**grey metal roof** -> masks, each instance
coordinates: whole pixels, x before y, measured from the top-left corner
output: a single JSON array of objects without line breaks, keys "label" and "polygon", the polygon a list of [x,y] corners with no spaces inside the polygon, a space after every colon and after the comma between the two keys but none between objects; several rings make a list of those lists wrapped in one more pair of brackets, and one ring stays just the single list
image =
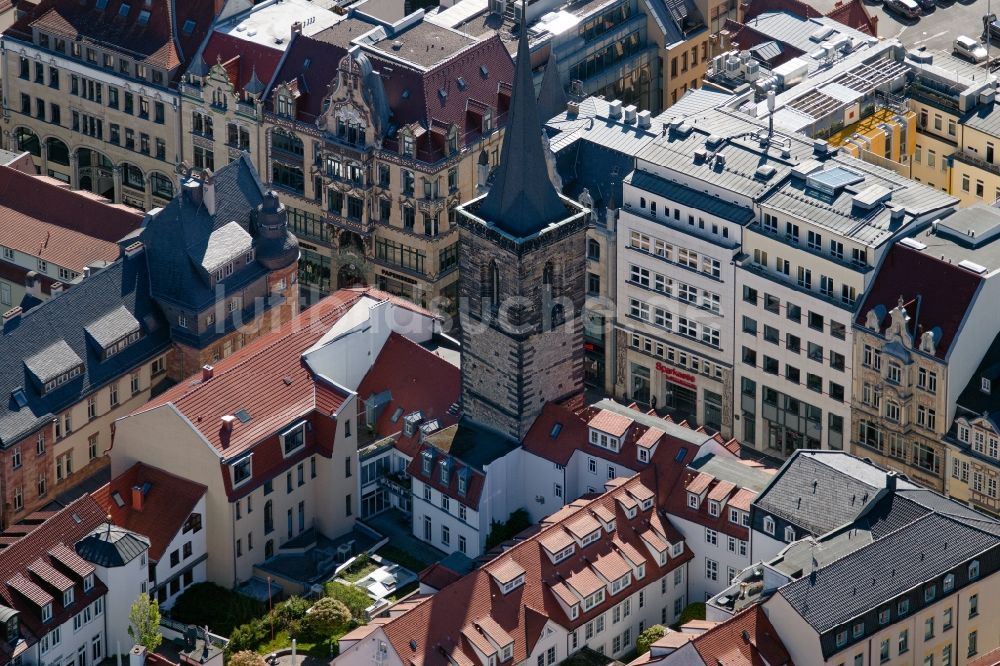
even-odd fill
[{"label": "grey metal roof", "polygon": [[[887,472],[875,466],[844,452],[799,450],[788,460],[754,502],[754,506],[766,513],[780,518],[815,536],[823,535],[855,520],[886,486]],[[914,488],[909,482],[899,479],[896,488]]]},{"label": "grey metal roof", "polygon": [[78,354],[62,339],[58,339],[44,349],[24,360],[24,365],[37,379],[42,384],[48,382],[84,363]]},{"label": "grey metal roof", "polygon": [[946,516],[931,513],[888,535],[871,543],[836,561],[779,589],[778,593],[818,632],[823,633],[885,603],[906,592],[951,570],[983,553],[1000,545],[1000,537]]},{"label": "grey metal roof", "polygon": [[600,409],[604,409],[629,418],[636,422],[649,427],[653,427],[676,439],[688,442],[697,445],[701,445],[713,437],[705,432],[700,432],[673,422],[669,422],[657,416],[645,414],[609,399],[603,399],[591,406]]},{"label": "grey metal roof", "polygon": [[[158,214],[149,221],[139,237],[146,246],[154,297],[196,311],[202,310],[216,300],[209,275],[203,267],[206,257],[213,257],[217,251],[228,252],[232,249],[227,241],[220,250],[214,246],[213,235],[217,230],[234,221],[247,232],[251,232],[255,210],[264,200],[264,188],[246,153],[241,153],[239,158],[218,170],[214,175],[216,213],[210,216],[204,205],[197,206],[178,195]],[[226,280],[223,284],[227,291],[239,288],[264,274],[265,268],[258,261],[240,270],[240,279]]]},{"label": "grey metal roof", "polygon": [[805,18],[785,11],[763,12],[747,22],[746,25],[771,38],[800,50],[807,54],[817,50],[821,43],[812,36],[825,28],[835,30],[821,41],[832,41],[842,36],[852,38],[863,44],[874,38],[867,34],[827,17],[813,17]]},{"label": "grey metal roof", "polygon": [[140,323],[135,317],[124,305],[120,306],[102,315],[85,326],[86,332],[94,341],[100,349],[104,349],[124,337],[141,330]]},{"label": "grey metal roof", "polygon": [[690,469],[709,474],[715,477],[735,484],[739,487],[759,492],[771,481],[773,475],[762,468],[748,465],[738,459],[727,456],[709,455],[698,459],[689,464]]},{"label": "grey metal roof", "polygon": [[[521,27],[510,111],[504,135],[500,160],[493,183],[489,191],[479,204],[476,214],[517,238],[524,238],[539,232],[549,225],[567,217],[567,210],[549,176],[540,130],[541,126],[534,90],[527,30]],[[522,6],[523,17],[527,12]]]},{"label": "grey metal roof", "polygon": [[717,197],[685,186],[675,181],[667,180],[641,170],[636,170],[626,177],[626,181],[638,188],[664,197],[671,201],[700,210],[725,220],[743,224],[751,222],[755,217],[754,211],[750,208],[725,201]]},{"label": "grey metal roof", "polygon": [[150,542],[148,538],[121,527],[111,524],[105,524],[96,528],[88,535],[76,543],[75,548],[78,555],[95,565],[105,567],[119,567],[129,563],[148,549]]},{"label": "grey metal roof", "polygon": [[691,89],[678,100],[655,118],[655,120],[665,123],[674,118],[685,119],[719,107],[733,100],[736,96],[731,93],[703,88]]},{"label": "grey metal roof", "polygon": [[[929,226],[912,238],[927,247],[922,252],[934,257],[940,257],[955,264],[965,261],[972,262],[990,271],[1000,269],[1000,223],[1000,209],[989,206],[974,206],[958,210],[940,222],[937,227]],[[970,230],[975,236],[969,235]]]},{"label": "grey metal roof", "polygon": [[[54,414],[62,411],[128,370],[148,361],[167,347],[169,330],[150,295],[148,267],[144,252],[133,257],[122,259],[27,313],[0,335],[0,356],[5,360],[0,365],[0,445],[7,447],[51,421]],[[94,346],[88,343],[84,326],[123,307],[144,326],[144,337],[103,362]],[[41,355],[43,351],[60,342],[59,347],[68,360],[63,343],[84,365],[83,374],[42,395],[28,379],[24,362]],[[28,404],[20,408],[11,396],[17,387],[23,390]]]}]

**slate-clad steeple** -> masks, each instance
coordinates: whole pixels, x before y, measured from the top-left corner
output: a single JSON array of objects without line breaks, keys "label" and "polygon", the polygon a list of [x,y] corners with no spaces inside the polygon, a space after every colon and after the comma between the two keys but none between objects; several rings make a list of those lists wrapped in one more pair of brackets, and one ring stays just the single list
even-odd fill
[{"label": "slate-clad steeple", "polygon": [[542,83],[537,102],[539,113],[540,126],[544,127],[545,123],[553,117],[567,110],[567,98],[559,71],[555,54],[551,50],[543,75]]},{"label": "slate-clad steeple", "polygon": [[522,7],[522,23],[520,30],[516,68],[511,107],[506,125],[501,155],[495,178],[490,190],[479,206],[477,214],[513,236],[521,238],[533,235],[550,224],[566,218],[569,212],[549,178],[540,132],[541,123],[534,91],[528,39],[526,3]]}]

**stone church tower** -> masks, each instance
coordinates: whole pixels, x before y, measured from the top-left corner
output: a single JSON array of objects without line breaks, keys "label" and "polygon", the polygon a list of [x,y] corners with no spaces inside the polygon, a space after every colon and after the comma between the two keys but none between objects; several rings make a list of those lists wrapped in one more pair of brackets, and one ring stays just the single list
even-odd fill
[{"label": "stone church tower", "polygon": [[588,210],[558,193],[548,174],[532,78],[526,28],[521,27],[512,100],[496,177],[489,192],[459,208],[460,244],[459,293],[462,305],[462,410],[465,417],[521,441],[546,402],[582,398],[584,369],[582,314],[585,297],[585,230]]}]

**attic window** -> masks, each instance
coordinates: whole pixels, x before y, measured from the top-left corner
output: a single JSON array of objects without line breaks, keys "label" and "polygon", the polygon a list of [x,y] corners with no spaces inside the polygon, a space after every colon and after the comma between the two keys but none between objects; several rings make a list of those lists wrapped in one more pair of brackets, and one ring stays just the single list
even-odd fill
[{"label": "attic window", "polygon": [[194,30],[196,25],[195,21],[191,20],[186,20],[184,24],[182,29],[185,35],[190,35]]},{"label": "attic window", "polygon": [[119,10],[118,15],[123,18],[127,17],[130,11],[130,4],[122,4]]},{"label": "attic window", "polygon": [[116,505],[120,508],[124,507],[125,503],[123,498],[119,491],[112,491],[112,498]]},{"label": "attic window", "polygon": [[525,577],[524,574],[521,574],[512,580],[507,582],[502,585],[502,593],[506,595],[506,594],[519,587],[523,585]]},{"label": "attic window", "polygon": [[97,0],[95,7],[98,10],[103,11],[107,8],[108,0]]},{"label": "attic window", "polygon": [[12,394],[12,398],[16,405],[18,409],[24,408],[27,404],[27,398],[25,393],[22,388],[16,388]]},{"label": "attic window", "polygon": [[234,414],[243,424],[247,423],[252,419],[248,411],[244,409],[241,409]]},{"label": "attic window", "polygon": [[481,76],[486,77],[488,77],[489,73],[488,67],[485,65],[481,65],[479,69]]},{"label": "attic window", "polygon": [[83,584],[83,592],[89,592],[93,588],[94,584],[94,576],[92,573],[87,575],[84,579]]},{"label": "attic window", "polygon": [[991,392],[991,379],[984,377],[981,380],[981,391],[988,394]]},{"label": "attic window", "polygon": [[251,456],[248,456],[237,462],[233,463],[232,467],[233,481],[233,486],[239,485],[247,481],[251,478],[252,467],[251,466]]},{"label": "attic window", "polygon": [[438,91],[438,94],[442,100],[446,100],[448,93],[445,87],[441,87]]},{"label": "attic window", "polygon": [[306,425],[306,421],[302,421],[283,432],[280,436],[283,443],[283,447],[284,455],[287,456],[302,447],[305,443],[304,437]]},{"label": "attic window", "polygon": [[562,430],[562,424],[557,422],[552,428],[550,432],[550,438],[557,438]]},{"label": "attic window", "polygon": [[457,80],[457,84],[460,90],[464,90],[466,88],[467,84],[467,83],[463,77],[459,77]]},{"label": "attic window", "polygon": [[150,12],[146,10],[141,10],[138,19],[138,25],[143,26],[148,25],[149,20],[150,16]]},{"label": "attic window", "polygon": [[393,413],[391,418],[391,422],[394,423],[398,422],[399,419],[405,410],[401,407],[397,407]]}]

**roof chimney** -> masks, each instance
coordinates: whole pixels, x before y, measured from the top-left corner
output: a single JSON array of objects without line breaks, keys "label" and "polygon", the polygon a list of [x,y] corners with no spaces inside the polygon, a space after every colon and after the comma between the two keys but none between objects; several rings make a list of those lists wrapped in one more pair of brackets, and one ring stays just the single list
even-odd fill
[{"label": "roof chimney", "polygon": [[50,294],[52,298],[54,298],[62,293],[64,289],[64,286],[62,282],[54,282],[50,287]]},{"label": "roof chimney", "polygon": [[19,321],[22,314],[22,309],[19,305],[6,311],[2,316],[2,320],[3,328],[5,332]]},{"label": "roof chimney", "polygon": [[291,35],[293,40],[296,34],[301,34],[303,29],[303,24],[299,21],[295,21],[291,26]]},{"label": "roof chimney", "polygon": [[232,432],[236,419],[236,417],[232,415],[225,415],[221,417],[222,426],[223,432]]},{"label": "roof chimney", "polygon": [[213,378],[214,372],[214,366],[207,364],[202,367],[202,381],[206,382]]},{"label": "roof chimney", "polygon": [[897,486],[897,474],[891,471],[886,474],[886,490],[893,494],[896,490]]},{"label": "roof chimney", "polygon": [[144,504],[144,498],[143,487],[139,485],[134,485],[131,490],[132,498],[132,509],[142,512]]},{"label": "roof chimney", "polygon": [[25,289],[28,294],[36,298],[41,299],[42,295],[41,290],[41,281],[38,277],[38,274],[34,271],[28,271],[25,278]]},{"label": "roof chimney", "polygon": [[144,244],[140,241],[136,241],[125,247],[124,252],[125,257],[130,258],[134,257],[142,252],[144,248]]}]

